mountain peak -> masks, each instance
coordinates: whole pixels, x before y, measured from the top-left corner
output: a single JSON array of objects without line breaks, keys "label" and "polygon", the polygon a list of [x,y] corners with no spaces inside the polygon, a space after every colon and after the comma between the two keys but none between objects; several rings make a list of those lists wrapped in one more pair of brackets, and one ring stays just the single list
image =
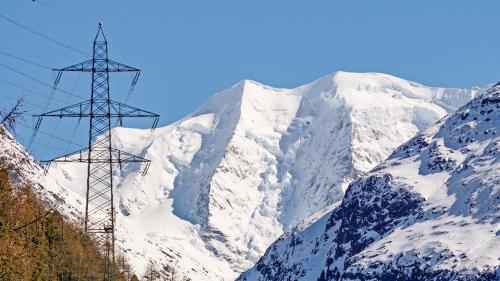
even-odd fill
[{"label": "mountain peak", "polygon": [[[198,110],[179,121],[157,130],[154,136],[142,130],[119,129],[113,132],[114,145],[125,151],[153,159],[147,177],[137,177],[131,166],[125,166],[115,174],[116,189],[119,247],[131,250],[130,257],[140,272],[148,256],[175,267],[194,280],[228,280],[249,267],[261,256],[269,245],[287,229],[313,214],[323,211],[341,200],[348,185],[388,157],[392,150],[441,118],[455,105],[470,98],[473,90],[431,88],[384,74],[336,72],[306,85],[291,89],[275,88],[249,80],[242,81],[208,99]],[[74,164],[52,166],[49,175],[61,189],[53,191],[63,198],[80,198],[78,202],[84,202],[85,181],[78,175],[85,174],[85,166]]]}]

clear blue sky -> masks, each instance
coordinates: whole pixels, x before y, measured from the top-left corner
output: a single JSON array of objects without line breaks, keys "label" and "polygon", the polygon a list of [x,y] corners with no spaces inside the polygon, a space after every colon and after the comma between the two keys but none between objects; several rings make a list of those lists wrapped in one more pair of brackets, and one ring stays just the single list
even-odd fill
[{"label": "clear blue sky", "polygon": [[[197,1],[126,1],[96,0],[75,1],[61,0],[3,0],[0,4],[0,13],[63,43],[89,53],[98,21],[103,21],[104,30],[109,41],[111,58],[143,69],[141,79],[129,103],[161,114],[160,125],[166,125],[190,113],[211,95],[243,79],[251,79],[277,87],[292,87],[306,83],[337,70],[383,72],[432,86],[467,87],[486,84],[500,80],[500,33],[498,21],[499,1],[420,0],[416,1],[387,0],[369,1],[309,1],[271,0],[238,1],[232,0]],[[61,67],[85,60],[83,56],[32,34],[0,18],[1,51],[54,67]],[[28,114],[39,113],[46,99],[0,82],[0,96],[26,96]],[[0,54],[0,61],[50,84],[52,75],[49,70],[27,64]],[[62,87],[82,97],[88,97],[89,80],[87,76],[68,75],[63,77]],[[41,145],[34,145],[35,156],[42,158],[63,153],[56,148],[75,151],[78,147],[67,148],[65,143],[42,136],[36,140],[38,144],[48,143],[55,148],[44,149]],[[0,77],[38,92],[49,94],[49,89],[1,66]],[[56,128],[54,123],[43,124],[42,130],[66,138],[71,138],[74,122],[65,122]],[[73,141],[85,145],[86,119]],[[112,94],[117,101],[123,98],[126,88],[115,84]],[[30,131],[23,127],[18,130],[18,137],[25,143]],[[78,101],[56,92],[55,97],[70,103]],[[2,108],[12,103],[9,99],[0,97]],[[65,103],[52,102],[50,108],[59,107]],[[128,83],[129,76],[117,81]],[[32,124],[31,118],[27,117],[25,123]]]}]

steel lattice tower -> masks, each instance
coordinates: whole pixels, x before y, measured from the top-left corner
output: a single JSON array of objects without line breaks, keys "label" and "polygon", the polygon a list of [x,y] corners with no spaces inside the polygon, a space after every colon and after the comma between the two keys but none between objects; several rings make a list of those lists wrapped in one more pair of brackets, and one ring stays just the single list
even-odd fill
[{"label": "steel lattice tower", "polygon": [[123,118],[130,117],[144,117],[153,119],[152,130],[156,127],[159,115],[111,100],[109,82],[111,72],[131,72],[135,73],[131,88],[136,84],[140,71],[136,68],[110,60],[108,56],[108,44],[100,23],[93,44],[93,55],[92,59],[67,67],[53,70],[59,72],[54,87],[56,87],[62,72],[88,72],[92,74],[91,96],[90,100],[38,115],[38,121],[35,127],[34,136],[40,126],[43,117],[63,117],[89,118],[89,139],[87,148],[53,159],[46,162],[78,162],[87,164],[87,183],[85,213],[85,232],[94,238],[106,253],[111,253],[112,257],[107,256],[109,261],[114,260],[115,236],[115,216],[113,192],[113,170],[117,163],[120,167],[124,163],[146,163],[143,172],[146,172],[150,164],[150,160],[113,148],[111,140],[112,119],[116,118],[121,123]]}]

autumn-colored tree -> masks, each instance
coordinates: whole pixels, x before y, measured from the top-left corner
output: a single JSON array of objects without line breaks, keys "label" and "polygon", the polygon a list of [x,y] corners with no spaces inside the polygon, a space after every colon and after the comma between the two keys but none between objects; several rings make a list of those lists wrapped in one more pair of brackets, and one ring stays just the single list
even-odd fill
[{"label": "autumn-colored tree", "polygon": [[[19,161],[11,161],[0,155],[0,280],[32,280],[36,281],[57,280],[65,281],[76,280],[84,281],[97,280],[102,280],[104,273],[105,258],[100,248],[74,224],[57,211],[57,206],[39,200],[33,191],[30,185],[21,183],[13,184],[11,176],[16,175],[15,179],[22,178],[22,172],[10,163],[19,163]],[[127,260],[119,255],[117,262],[111,265],[112,269],[115,273],[114,280],[119,281],[129,281],[133,273]],[[6,136],[4,129],[0,125],[0,138]]]}]

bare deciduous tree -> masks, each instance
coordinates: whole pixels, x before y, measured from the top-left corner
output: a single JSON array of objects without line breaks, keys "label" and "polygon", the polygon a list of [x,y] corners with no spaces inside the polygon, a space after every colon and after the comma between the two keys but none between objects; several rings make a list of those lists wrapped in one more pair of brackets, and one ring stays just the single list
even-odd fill
[{"label": "bare deciduous tree", "polygon": [[16,124],[18,120],[23,118],[23,114],[26,112],[23,108],[23,103],[24,99],[23,98],[19,98],[14,106],[8,111],[4,112],[5,111],[0,111],[0,116],[1,118],[0,125],[2,125],[8,130],[14,132],[15,130]]},{"label": "bare deciduous tree", "polygon": [[146,268],[145,272],[143,276],[143,280],[146,281],[155,281],[160,280],[161,276],[160,270],[159,269],[155,262],[154,262],[151,260],[149,260],[147,265]]}]

